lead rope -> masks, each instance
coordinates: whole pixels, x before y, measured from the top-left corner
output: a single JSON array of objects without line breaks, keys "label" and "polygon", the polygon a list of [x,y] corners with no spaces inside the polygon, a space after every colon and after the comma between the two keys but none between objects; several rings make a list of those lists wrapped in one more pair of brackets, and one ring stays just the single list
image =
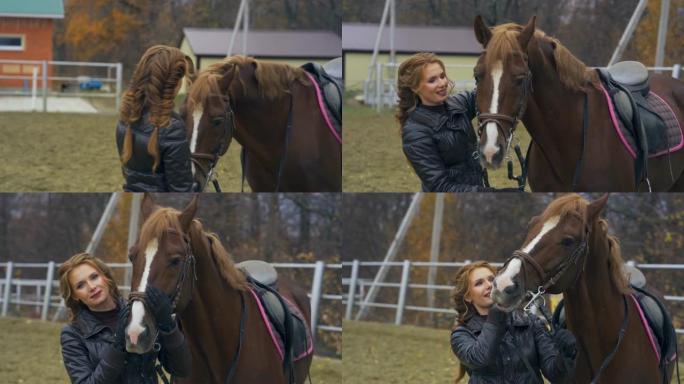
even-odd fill
[{"label": "lead rope", "polygon": [[624,294],[623,296],[624,310],[624,317],[622,325],[618,335],[618,340],[615,347],[612,352],[608,355],[599,369],[595,377],[591,382],[591,384],[596,384],[601,374],[607,367],[614,357],[618,350],[624,337],[625,332],[629,322],[629,317],[628,304]]}]

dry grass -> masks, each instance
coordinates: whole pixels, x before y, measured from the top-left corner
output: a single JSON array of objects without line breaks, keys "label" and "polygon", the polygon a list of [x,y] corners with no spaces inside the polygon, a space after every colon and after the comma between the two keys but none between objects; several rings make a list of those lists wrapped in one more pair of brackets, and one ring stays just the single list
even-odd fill
[{"label": "dry grass", "polygon": [[[59,343],[59,336],[63,324],[25,319],[21,318],[6,317],[0,319],[0,346],[0,383],[27,384],[33,383],[42,384],[65,383],[69,382],[62,360]],[[316,357],[313,362],[311,372],[312,381],[321,384],[338,384],[342,382],[341,362],[335,359],[321,358]]]},{"label": "dry grass", "polygon": [[[343,108],[344,132],[343,159],[343,191],[348,192],[415,192],[421,189],[420,182],[404,155],[402,151],[401,137],[398,125],[393,116],[393,111],[387,110],[377,113],[374,109],[359,105],[352,101],[348,101]],[[497,171],[489,171],[490,184],[495,188],[512,187],[517,186],[517,182],[507,179],[507,169],[503,167]],[[524,153],[529,143],[529,136],[523,127],[519,127],[516,134],[520,141],[520,145]],[[515,176],[519,174],[519,166],[516,159],[514,171]]]},{"label": "dry grass", "polygon": [[[0,192],[44,191],[79,192],[109,192],[122,190],[123,180],[115,140],[116,115],[110,114],[25,113],[0,113],[0,150],[2,161],[0,165]],[[233,141],[229,150],[219,163],[216,171],[223,190],[227,192],[240,192],[241,174],[239,156],[239,144]],[[214,190],[211,186],[207,190]]]}]

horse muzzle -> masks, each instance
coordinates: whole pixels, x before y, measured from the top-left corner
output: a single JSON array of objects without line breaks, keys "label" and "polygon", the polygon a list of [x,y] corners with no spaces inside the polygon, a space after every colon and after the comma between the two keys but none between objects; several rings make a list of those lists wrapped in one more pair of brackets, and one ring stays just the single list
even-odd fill
[{"label": "horse muzzle", "polygon": [[524,291],[522,287],[519,283],[515,282],[503,289],[498,288],[495,280],[492,292],[491,297],[495,304],[499,306],[499,308],[505,311],[511,311],[519,306],[524,298]]}]

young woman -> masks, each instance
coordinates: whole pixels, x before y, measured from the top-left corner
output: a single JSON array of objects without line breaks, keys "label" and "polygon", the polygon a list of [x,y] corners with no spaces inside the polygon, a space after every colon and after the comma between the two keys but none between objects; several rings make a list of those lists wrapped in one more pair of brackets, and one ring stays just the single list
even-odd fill
[{"label": "young woman", "polygon": [[[396,116],[401,126],[404,153],[421,181],[423,192],[483,192],[496,190],[485,186],[484,173],[477,156],[477,138],[470,121],[476,116],[475,92],[471,91],[449,96],[452,85],[446,74],[443,62],[434,53],[418,53],[405,60],[400,66],[398,72],[398,90],[399,102]],[[499,191],[518,191],[518,189],[503,189]]]},{"label": "young woman", "polygon": [[158,45],[148,49],[138,63],[129,86],[122,99],[116,133],[117,143],[125,179],[124,190],[134,192],[185,192],[194,190],[190,152],[185,124],[181,118],[173,111],[175,99],[185,76],[194,77],[194,66],[191,60],[177,48]]},{"label": "young woman", "polygon": [[83,252],[73,256],[59,267],[59,274],[61,295],[69,312],[69,322],[61,331],[61,345],[64,364],[72,383],[158,383],[155,364],[158,357],[166,371],[175,376],[184,377],[190,374],[191,356],[183,335],[171,316],[171,304],[169,299],[162,291],[148,286],[147,293],[149,308],[153,313],[159,329],[159,349],[144,355],[126,353],[125,328],[129,313],[129,306],[121,297],[109,267],[100,260]]},{"label": "young woman", "polygon": [[451,344],[453,352],[461,362],[456,383],[468,372],[470,378],[469,383],[543,383],[541,373],[551,382],[561,382],[574,372],[576,351],[574,335],[565,329],[557,330],[553,337],[549,335],[540,320],[519,310],[508,313],[499,310],[490,297],[495,271],[488,263],[480,261],[465,266],[458,271],[452,297],[457,313],[456,325],[451,334]]}]

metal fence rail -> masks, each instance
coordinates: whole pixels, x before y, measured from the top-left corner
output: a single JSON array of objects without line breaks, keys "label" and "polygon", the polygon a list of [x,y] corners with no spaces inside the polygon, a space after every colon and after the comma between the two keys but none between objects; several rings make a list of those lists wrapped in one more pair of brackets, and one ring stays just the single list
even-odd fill
[{"label": "metal fence rail", "polygon": [[[18,66],[17,74],[0,74],[0,85],[4,81],[16,81],[25,84],[20,89],[0,88],[0,95],[23,96],[31,96],[34,110],[47,111],[47,103],[48,97],[63,97],[114,98],[118,109],[123,81],[123,63],[84,62],[23,60],[16,60],[0,59],[0,67],[4,64]],[[98,82],[105,90],[96,92],[82,92],[90,88],[82,84]],[[57,71],[78,73],[80,75],[68,76],[53,75]],[[50,86],[53,82],[60,83],[60,91],[53,90]],[[37,102],[38,98],[42,99],[42,107],[38,109]],[[64,92],[66,88],[79,89],[79,91]]]},{"label": "metal fence rail", "polygon": [[[4,277],[0,282],[0,302],[2,303],[1,316],[7,316],[10,307],[13,303],[17,309],[22,306],[34,306],[40,315],[42,320],[47,320],[50,309],[58,308],[63,305],[59,293],[59,281],[55,279],[55,272],[60,264],[55,262],[43,263],[20,263],[8,262],[0,263],[0,267],[5,269]],[[342,324],[320,324],[320,307],[322,300],[335,301],[342,301],[344,295],[333,293],[327,293],[323,291],[323,275],[326,270],[335,270],[339,272],[342,268],[342,264],[326,263],[320,260],[314,263],[272,263],[276,269],[299,269],[310,270],[313,274],[312,286],[308,294],[311,301],[311,324],[313,330],[327,332],[342,333]],[[46,269],[45,279],[30,279],[14,278],[13,273],[18,269]],[[106,263],[113,270],[129,270],[133,267],[128,263]],[[119,285],[118,288],[123,292],[130,292],[130,285]],[[33,294],[28,293],[23,287],[33,288]]]},{"label": "metal fence rail", "polygon": [[[347,287],[347,292],[343,301],[345,308],[345,319],[352,320],[355,305],[359,307],[364,306],[391,309],[395,309],[395,319],[394,324],[399,325],[403,323],[403,317],[406,310],[434,313],[457,314],[452,308],[445,308],[425,306],[407,305],[406,300],[409,289],[428,289],[450,291],[453,287],[445,285],[440,285],[416,283],[410,283],[410,274],[412,267],[423,268],[427,267],[436,268],[459,268],[470,263],[470,261],[458,262],[412,262],[408,260],[401,262],[354,261],[345,262],[341,264],[349,271],[349,276],[343,276],[342,285]],[[359,277],[362,267],[375,268],[383,266],[392,267],[402,267],[401,282],[374,282],[370,279],[363,279]],[[374,286],[398,289],[397,302],[391,303],[370,301],[364,300],[367,288]],[[661,270],[684,270],[684,264],[652,264],[646,263],[640,264],[633,261],[626,262],[640,269]],[[665,300],[675,302],[684,302],[684,296],[674,295],[664,295]],[[678,328],[675,333],[684,334],[684,329]],[[503,263],[489,263],[497,267]]]}]

